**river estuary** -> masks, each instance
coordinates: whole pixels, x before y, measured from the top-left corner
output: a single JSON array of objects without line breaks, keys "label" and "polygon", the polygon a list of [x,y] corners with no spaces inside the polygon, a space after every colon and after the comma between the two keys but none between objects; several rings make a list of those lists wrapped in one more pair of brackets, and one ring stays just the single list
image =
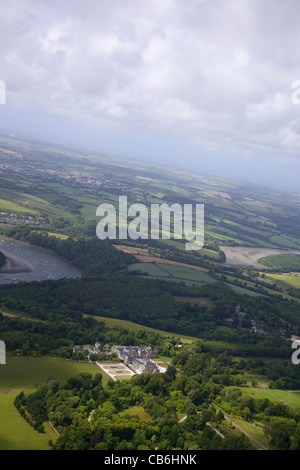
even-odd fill
[{"label": "river estuary", "polygon": [[48,280],[55,280],[65,278],[77,278],[82,276],[81,271],[71,264],[54,253],[46,249],[3,237],[0,237],[0,251],[7,257],[7,262],[0,271],[0,284]]}]

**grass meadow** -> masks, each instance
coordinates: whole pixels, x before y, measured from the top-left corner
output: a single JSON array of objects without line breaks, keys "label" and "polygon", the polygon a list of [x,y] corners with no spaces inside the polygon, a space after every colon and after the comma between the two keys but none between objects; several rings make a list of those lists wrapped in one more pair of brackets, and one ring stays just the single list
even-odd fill
[{"label": "grass meadow", "polygon": [[76,362],[53,358],[7,358],[7,365],[0,365],[0,450],[50,450],[49,440],[54,440],[58,437],[49,423],[45,423],[45,434],[40,434],[31,427],[19,414],[14,405],[15,398],[22,389],[26,394],[34,392],[38,385],[48,377],[52,376],[62,383],[65,383],[69,378],[82,372],[97,373],[101,373],[100,369],[90,363],[86,363]]},{"label": "grass meadow", "polygon": [[272,389],[249,387],[237,387],[231,386],[225,388],[228,389],[236,388],[240,389],[243,395],[248,396],[254,398],[264,399],[266,398],[275,403],[282,403],[286,404],[291,407],[296,408],[300,408],[300,392],[296,392],[284,390]]},{"label": "grass meadow", "polygon": [[84,317],[92,317],[97,321],[105,323],[107,327],[114,328],[118,328],[116,327],[127,329],[133,331],[139,331],[143,330],[159,334],[166,337],[172,337],[179,338],[182,343],[190,344],[196,341],[199,341],[199,338],[183,335],[179,335],[175,333],[167,332],[138,324],[133,322],[128,321],[119,319],[106,317],[84,314]]}]

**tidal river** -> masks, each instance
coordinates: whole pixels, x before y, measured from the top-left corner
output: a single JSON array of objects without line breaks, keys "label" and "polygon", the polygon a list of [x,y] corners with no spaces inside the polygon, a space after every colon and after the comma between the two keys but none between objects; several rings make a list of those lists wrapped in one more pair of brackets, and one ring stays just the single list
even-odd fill
[{"label": "tidal river", "polygon": [[46,249],[3,237],[0,237],[0,251],[6,256],[7,262],[0,271],[0,284],[7,284],[11,283],[37,281],[48,280],[52,280],[64,278],[77,278],[82,276],[81,271],[71,264],[54,253]]}]

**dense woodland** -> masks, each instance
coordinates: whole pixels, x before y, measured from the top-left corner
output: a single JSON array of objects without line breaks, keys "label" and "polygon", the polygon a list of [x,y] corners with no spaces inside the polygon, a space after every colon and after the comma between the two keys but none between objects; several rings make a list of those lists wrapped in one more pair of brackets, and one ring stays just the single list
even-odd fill
[{"label": "dense woodland", "polygon": [[[83,278],[76,279],[22,283],[0,286],[0,300],[3,307],[45,322],[71,322],[80,331],[83,315],[89,315],[120,318],[165,331],[173,332],[177,336],[181,334],[202,338],[208,350],[216,347],[218,351],[225,350],[241,356],[255,356],[290,357],[290,343],[281,339],[279,331],[283,328],[287,336],[300,333],[299,307],[297,303],[276,297],[259,297],[241,296],[235,293],[224,283],[220,281],[210,285],[187,287],[181,284],[142,278],[126,269],[134,258],[115,249],[111,243],[88,238],[81,240],[68,239],[64,240],[28,230],[10,229],[9,235],[53,250],[81,268],[86,273]],[[266,335],[252,334],[250,319],[263,323]],[[247,317],[242,319],[233,314],[235,307],[239,302],[247,313]],[[185,301],[185,297],[199,297],[207,300],[207,304],[199,305]],[[225,320],[231,316],[233,321],[229,323]],[[12,330],[9,336],[15,336]]]},{"label": "dense woodland", "polygon": [[[25,229],[8,229],[5,234],[53,250],[83,270],[84,277],[76,279],[22,283],[0,286],[1,309],[16,313],[16,318],[0,314],[0,337],[5,338],[8,354],[20,356],[56,356],[76,360],[86,360],[84,353],[72,350],[75,344],[92,344],[98,341],[104,344],[145,345],[157,348],[159,353],[169,358],[172,363],[165,374],[143,374],[135,376],[129,381],[110,382],[103,388],[101,375],[82,374],[61,385],[51,377],[32,394],[20,393],[14,403],[22,417],[39,432],[44,433],[44,423],[50,420],[60,434],[59,440],[50,443],[54,450],[88,449],[103,450],[181,450],[212,449],[229,450],[254,449],[254,444],[245,435],[234,430],[224,418],[224,411],[250,422],[257,421],[263,426],[266,444],[278,449],[300,449],[300,412],[284,405],[242,396],[240,387],[245,383],[247,374],[262,376],[268,381],[270,389],[300,390],[300,370],[291,363],[290,342],[280,339],[279,328],[285,328],[288,334],[300,332],[299,308],[297,303],[276,297],[254,297],[237,295],[221,280],[209,285],[187,287],[183,284],[141,278],[126,268],[136,259],[115,249],[110,242],[101,242],[95,238],[71,239],[64,240]],[[167,339],[156,333],[105,327],[104,323],[96,320],[90,315],[119,318],[174,333],[174,337]],[[263,323],[268,335],[252,334],[250,318]],[[201,338],[192,345],[177,349],[182,334]],[[240,318],[234,311],[238,303],[249,318]],[[191,304],[187,298],[202,298],[204,304]],[[222,431],[223,439],[208,426],[208,422]],[[263,360],[266,356],[285,359],[268,363]]]},{"label": "dense woodland", "polygon": [[[250,363],[234,362],[229,358],[221,355],[185,350],[173,356],[173,363],[164,374],[138,374],[129,381],[115,382],[110,381],[103,389],[101,375],[81,374],[68,380],[66,385],[59,384],[55,379],[49,378],[36,392],[25,396],[22,391],[15,400],[15,405],[23,417],[39,432],[43,432],[43,423],[49,419],[61,436],[52,445],[55,450],[172,450],[217,450],[247,450],[253,448],[253,443],[244,435],[233,430],[226,422],[221,408],[225,411],[250,421],[254,419],[263,423],[266,440],[274,447],[284,449],[300,449],[300,411],[292,409],[282,404],[275,404],[267,399],[255,399],[242,396],[240,389],[226,387],[230,385],[241,384],[241,373],[250,367],[254,371],[259,372],[265,366],[258,361]],[[268,372],[272,376],[280,375],[280,365],[273,363]],[[209,423],[222,429],[224,438],[220,437],[205,424]]]}]

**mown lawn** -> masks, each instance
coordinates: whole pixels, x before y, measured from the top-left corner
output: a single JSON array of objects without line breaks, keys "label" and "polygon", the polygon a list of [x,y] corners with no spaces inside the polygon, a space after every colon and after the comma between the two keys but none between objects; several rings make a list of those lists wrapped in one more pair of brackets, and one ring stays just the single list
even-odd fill
[{"label": "mown lawn", "polygon": [[101,373],[100,369],[96,366],[90,363],[85,363],[69,361],[53,358],[7,358],[7,365],[0,365],[0,450],[46,450],[51,448],[48,444],[49,440],[53,441],[58,437],[49,424],[45,422],[45,430],[46,432],[43,436],[33,429],[18,413],[14,405],[14,401],[20,390],[24,390],[26,395],[34,391],[38,385],[48,377],[52,376],[63,384],[70,378],[82,372],[86,372],[94,374]]},{"label": "mown lawn", "polygon": [[7,365],[0,365],[0,392],[11,391],[9,390],[28,388],[34,388],[46,379],[51,376],[57,380],[64,383],[71,377],[83,372],[88,372],[94,374],[100,372],[100,369],[90,363],[77,362],[54,358],[7,358]]},{"label": "mown lawn", "polygon": [[127,415],[133,416],[137,416],[142,420],[146,420],[144,421],[151,420],[151,417],[145,410],[142,406],[134,406],[132,407],[127,409],[118,414],[120,414],[121,417],[123,417]]},{"label": "mown lawn", "polygon": [[14,405],[14,400],[18,393],[19,392],[11,392],[0,396],[0,450],[50,450],[48,443],[50,439],[54,440],[55,438],[54,432],[48,427],[46,427],[46,434],[42,435],[33,429],[19,414]]},{"label": "mown lawn", "polygon": [[280,403],[284,403],[294,408],[300,408],[300,392],[292,392],[284,390],[249,387],[236,387],[230,386],[225,389],[239,388],[243,395],[258,399],[258,398],[263,399],[267,398],[271,402]]}]

